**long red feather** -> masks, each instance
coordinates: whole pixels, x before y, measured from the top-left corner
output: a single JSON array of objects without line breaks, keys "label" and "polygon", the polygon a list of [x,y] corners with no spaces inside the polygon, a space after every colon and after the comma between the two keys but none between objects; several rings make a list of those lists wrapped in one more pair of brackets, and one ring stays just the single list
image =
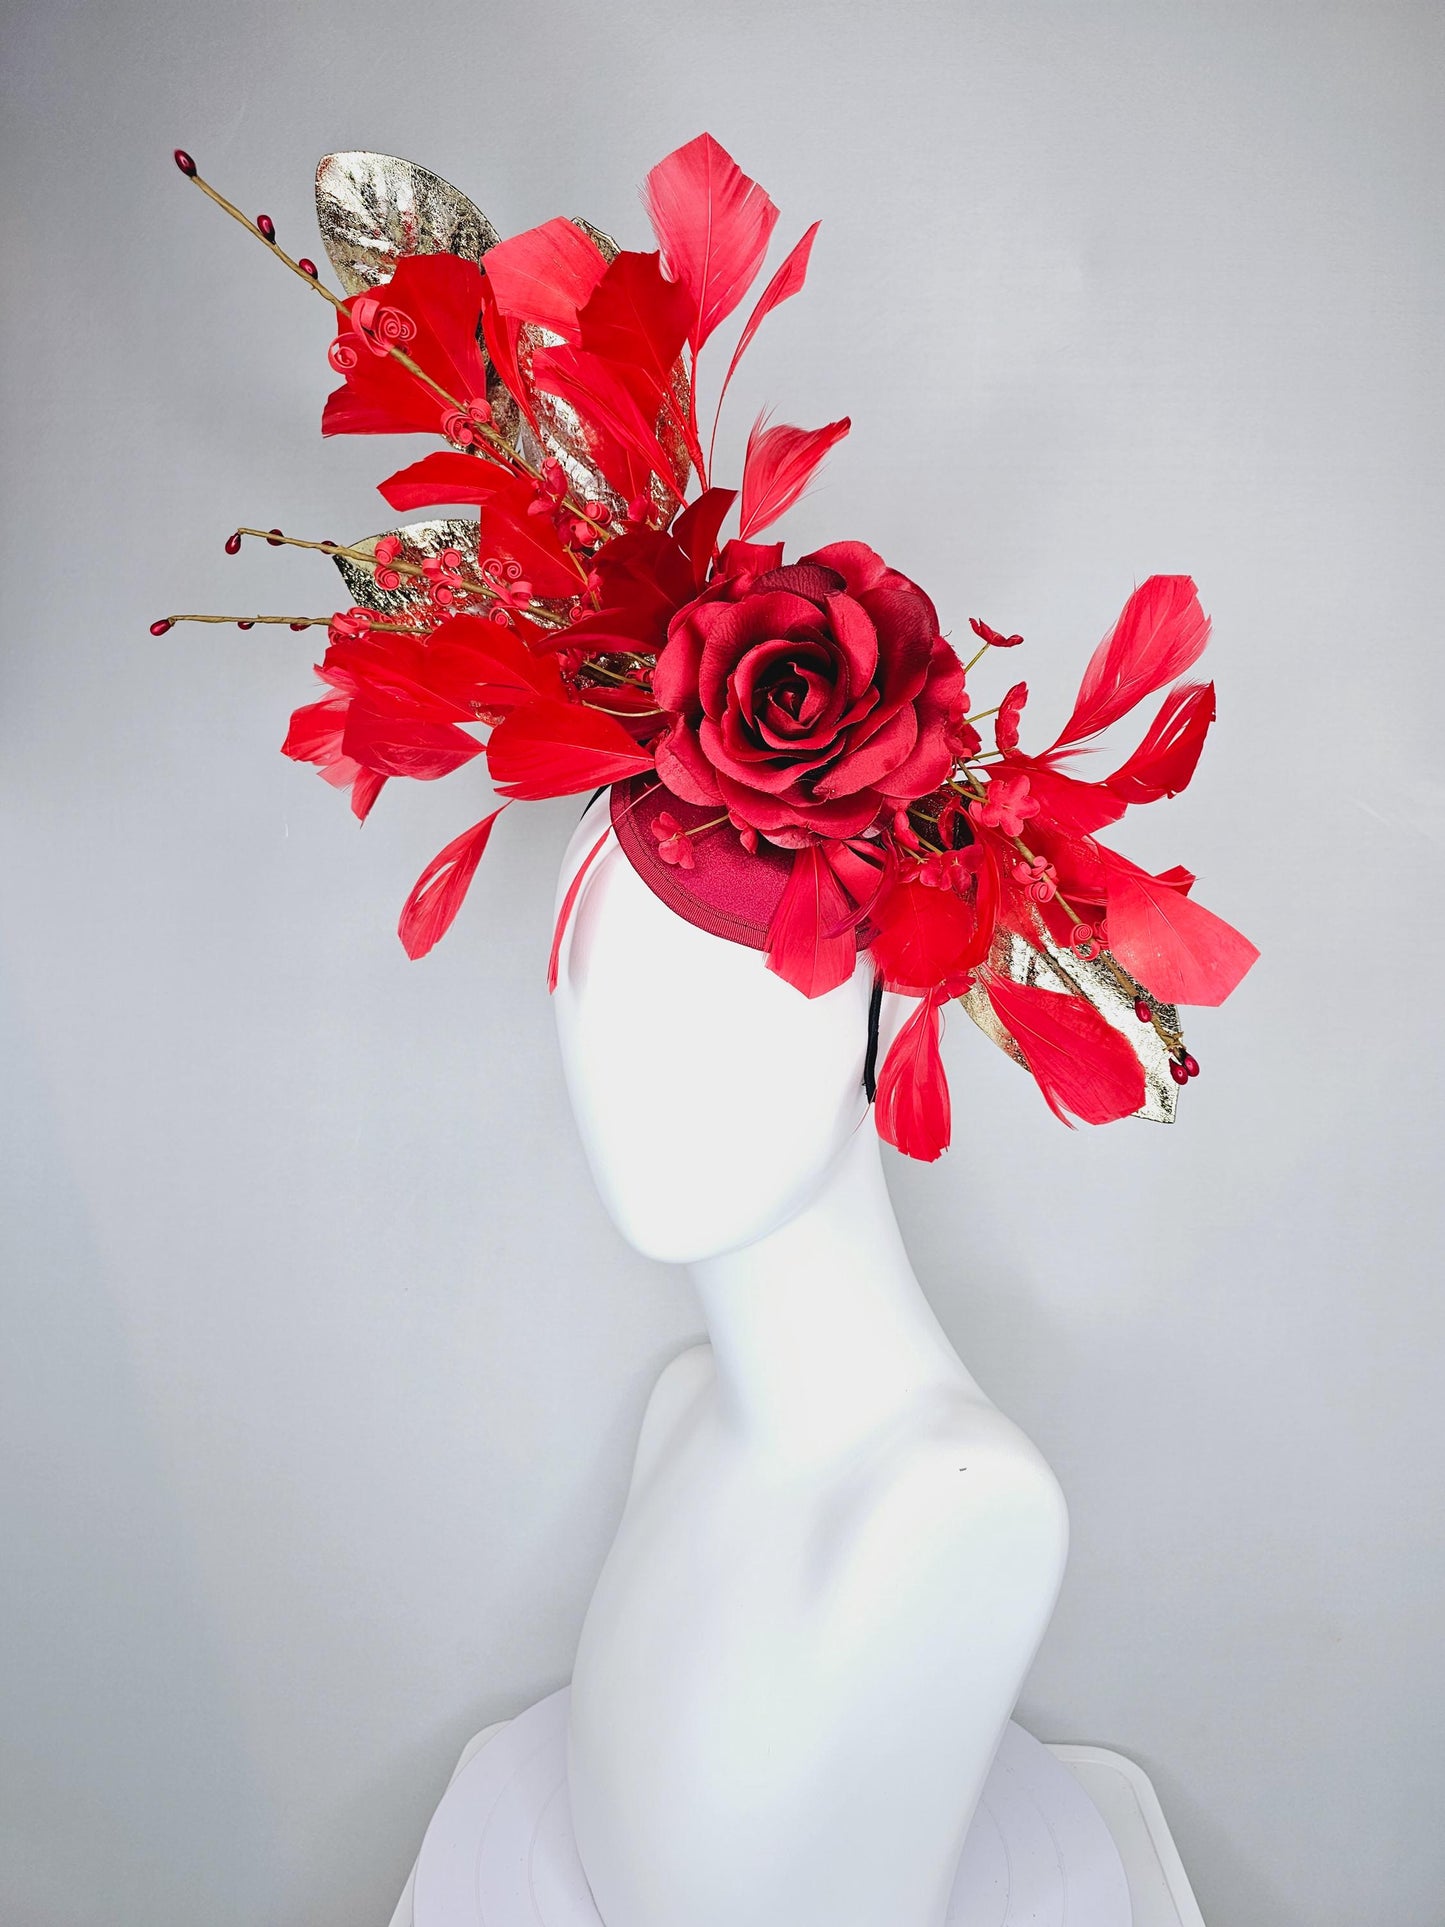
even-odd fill
[{"label": "long red feather", "polygon": [[487,845],[494,824],[506,804],[450,842],[426,867],[407,899],[400,916],[398,934],[409,957],[414,960],[426,954],[448,930],[459,909]]},{"label": "long red feather", "polygon": [[1098,647],[1086,669],[1072,713],[1052,748],[1053,752],[1097,734],[1193,665],[1207,644],[1210,624],[1200,605],[1193,580],[1186,576],[1153,576],[1133,592],[1114,626]]},{"label": "long red feather", "polygon": [[1246,937],[1208,910],[1193,901],[1169,874],[1155,878],[1111,852],[1104,852],[1108,867],[1107,924],[1109,949],[1132,975],[1145,985],[1155,998],[1175,1004],[1217,1006],[1226,999],[1257,959],[1259,952]]},{"label": "long red feather", "polygon": [[923,998],[903,1026],[886,1055],[878,1078],[875,1102],[875,1124],[880,1136],[906,1155],[923,1161],[935,1161],[949,1145],[951,1137],[951,1102],[940,1050],[940,1005],[946,992],[936,991]]},{"label": "long red feather", "polygon": [[764,429],[761,416],[748,438],[742,485],[740,535],[745,541],[777,520],[801,495],[828,451],[850,431],[849,417],[810,431],[783,423]]},{"label": "long red feather", "polygon": [[1131,1115],[1142,1107],[1145,1097],[1144,1071],[1129,1042],[1089,1005],[1072,995],[1016,984],[990,971],[982,980],[996,1015],[1019,1047],[1051,1110],[1064,1122],[1105,1123]]},{"label": "long red feather", "polygon": [[623,726],[612,717],[580,703],[543,700],[516,710],[495,727],[487,744],[488,767],[496,788],[512,799],[533,800],[594,790],[653,768],[653,756],[641,750]]},{"label": "long red feather", "polygon": [[1127,804],[1145,803],[1180,793],[1191,781],[1215,713],[1214,684],[1179,684],[1166,698],[1143,740],[1126,762],[1104,781],[1107,789]]},{"label": "long red feather", "polygon": [[566,701],[565,685],[554,653],[538,654],[516,629],[477,615],[461,615],[444,622],[428,639],[423,660],[431,686],[476,708],[503,711],[541,698]]},{"label": "long red feather", "polygon": [[570,341],[576,341],[578,316],[604,274],[606,262],[593,241],[572,222],[558,216],[530,230],[504,240],[486,252],[485,271],[494,292],[500,313],[509,319],[539,325]]},{"label": "long red feather", "polygon": [[349,706],[342,738],[343,752],[367,770],[386,776],[433,780],[452,773],[482,752],[482,742],[454,723],[425,721],[385,715],[355,700]]},{"label": "long red feather", "polygon": [[687,335],[695,354],[743,298],[761,266],[779,211],[761,187],[745,175],[714,138],[704,133],[666,157],[647,176],[642,195],[669,273],[688,293],[690,312]]},{"label": "long red feather", "polygon": [[631,367],[647,377],[660,402],[687,337],[690,309],[686,290],[663,276],[658,253],[620,252],[606,268],[578,317],[578,346],[610,362]]},{"label": "long red feather", "polygon": [[813,243],[821,223],[815,221],[790,251],[757,301],[742,331],[725,375],[718,398],[717,409],[720,414],[723,399],[735,371],[762,322],[770,312],[803,289]]},{"label": "long red feather", "polygon": [[850,914],[854,907],[819,845],[809,845],[795,851],[791,872],[767,932],[767,966],[809,998],[818,997],[848,980],[855,966],[857,950]]},{"label": "long red feather", "polygon": [[561,948],[565,932],[588,871],[608,840],[611,830],[610,824],[585,857],[572,879],[558,912],[549,955],[547,974],[547,987],[550,994],[557,989]]},{"label": "long red feather", "polygon": [[682,502],[687,469],[684,461],[681,475],[659,441],[655,413],[641,401],[623,371],[599,356],[565,345],[540,349],[533,357],[532,372],[535,387],[569,402],[583,418],[603,432],[603,441],[596,452],[597,463],[614,489],[633,491],[639,475],[657,474]]}]

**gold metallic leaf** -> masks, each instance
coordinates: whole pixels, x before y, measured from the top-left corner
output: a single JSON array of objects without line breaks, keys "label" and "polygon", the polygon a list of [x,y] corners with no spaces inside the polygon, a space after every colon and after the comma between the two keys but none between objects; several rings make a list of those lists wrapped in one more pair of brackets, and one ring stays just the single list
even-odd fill
[{"label": "gold metallic leaf", "polygon": [[[326,251],[347,295],[363,292],[389,279],[403,256],[446,252],[477,262],[501,238],[492,223],[461,191],[423,167],[394,156],[358,151],[326,155],[317,166],[316,213]],[[515,443],[520,418],[515,401],[492,370],[488,359],[487,397],[498,433]]]},{"label": "gold metallic leaf", "polygon": [[[1107,952],[1090,960],[1060,946],[1041,927],[1037,945],[1017,933],[999,930],[989,959],[991,968],[1016,983],[1062,993],[1076,992],[1125,1037],[1145,1070],[1145,1103],[1133,1116],[1171,1124],[1175,1119],[1179,1088],[1169,1074],[1169,1052],[1153,1024],[1140,1024],[1133,1007],[1140,996],[1150,1003],[1164,1028],[1178,1035],[1177,1008],[1154,999]],[[1026,1067],[1022,1051],[998,1019],[982,985],[977,984],[959,1001],[978,1027],[1014,1061]]]},{"label": "gold metallic leaf", "polygon": [[451,253],[476,262],[501,238],[492,224],[462,192],[426,169],[394,156],[357,151],[328,154],[318,164],[316,178],[317,214],[325,249],[347,294],[356,294],[376,286],[393,275],[398,259],[415,254]]},{"label": "gold metallic leaf", "polygon": [[[383,591],[375,581],[374,566],[338,554],[333,558],[355,605],[390,618],[403,619],[423,608],[430,611],[430,599],[420,578],[403,576],[401,588]],[[372,554],[377,543],[389,535],[401,539],[404,545],[403,559],[413,562],[453,546],[470,559],[476,557],[480,526],[475,519],[439,519],[406,525],[352,542],[347,546]]]}]

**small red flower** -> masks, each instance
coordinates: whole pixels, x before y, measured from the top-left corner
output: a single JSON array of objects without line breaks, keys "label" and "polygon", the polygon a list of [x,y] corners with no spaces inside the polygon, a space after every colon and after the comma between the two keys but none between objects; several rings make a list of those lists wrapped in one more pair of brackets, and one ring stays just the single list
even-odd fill
[{"label": "small red flower", "polygon": [[658,853],[663,862],[687,870],[695,868],[695,856],[689,839],[676,819],[670,812],[662,811],[652,821],[650,828],[659,845]]},{"label": "small red flower", "polygon": [[995,741],[998,748],[1006,752],[1017,748],[1021,715],[1028,699],[1028,686],[1026,682],[1020,682],[1012,687],[1007,693],[999,707],[994,726]]},{"label": "small red flower", "polygon": [[979,619],[971,617],[970,626],[975,635],[987,645],[997,648],[1009,648],[1021,645],[1025,639],[1020,634],[1004,635]]},{"label": "small red flower", "polygon": [[1021,836],[1025,821],[1039,812],[1040,804],[1031,796],[1028,776],[1019,771],[999,771],[990,778],[985,801],[970,803],[969,816],[981,826],[1001,829],[1006,836]]}]

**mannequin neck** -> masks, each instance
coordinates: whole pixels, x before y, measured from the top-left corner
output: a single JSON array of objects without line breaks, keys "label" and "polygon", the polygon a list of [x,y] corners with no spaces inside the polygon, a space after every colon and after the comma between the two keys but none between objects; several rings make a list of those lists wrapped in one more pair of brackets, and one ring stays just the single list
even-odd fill
[{"label": "mannequin neck", "polygon": [[866,1118],[827,1176],[818,1195],[790,1222],[748,1247],[694,1264],[692,1270],[711,1338],[723,1418],[759,1446],[804,1462],[846,1452],[929,1392],[977,1392],[933,1314],[909,1265],[889,1199],[872,1121]]}]

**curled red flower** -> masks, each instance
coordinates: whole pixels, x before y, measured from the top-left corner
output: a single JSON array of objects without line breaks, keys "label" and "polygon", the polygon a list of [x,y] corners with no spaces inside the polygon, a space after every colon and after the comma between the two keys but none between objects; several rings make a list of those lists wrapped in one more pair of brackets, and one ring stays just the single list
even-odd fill
[{"label": "curled red flower", "polygon": [[926,594],[862,543],[834,544],[785,567],[754,545],[730,544],[731,571],[675,614],[653,676],[654,694],[668,721],[657,751],[657,771],[672,793],[693,804],[717,805],[783,848],[858,835],[885,809],[927,794],[943,781],[952,767],[963,722],[963,672]]}]

